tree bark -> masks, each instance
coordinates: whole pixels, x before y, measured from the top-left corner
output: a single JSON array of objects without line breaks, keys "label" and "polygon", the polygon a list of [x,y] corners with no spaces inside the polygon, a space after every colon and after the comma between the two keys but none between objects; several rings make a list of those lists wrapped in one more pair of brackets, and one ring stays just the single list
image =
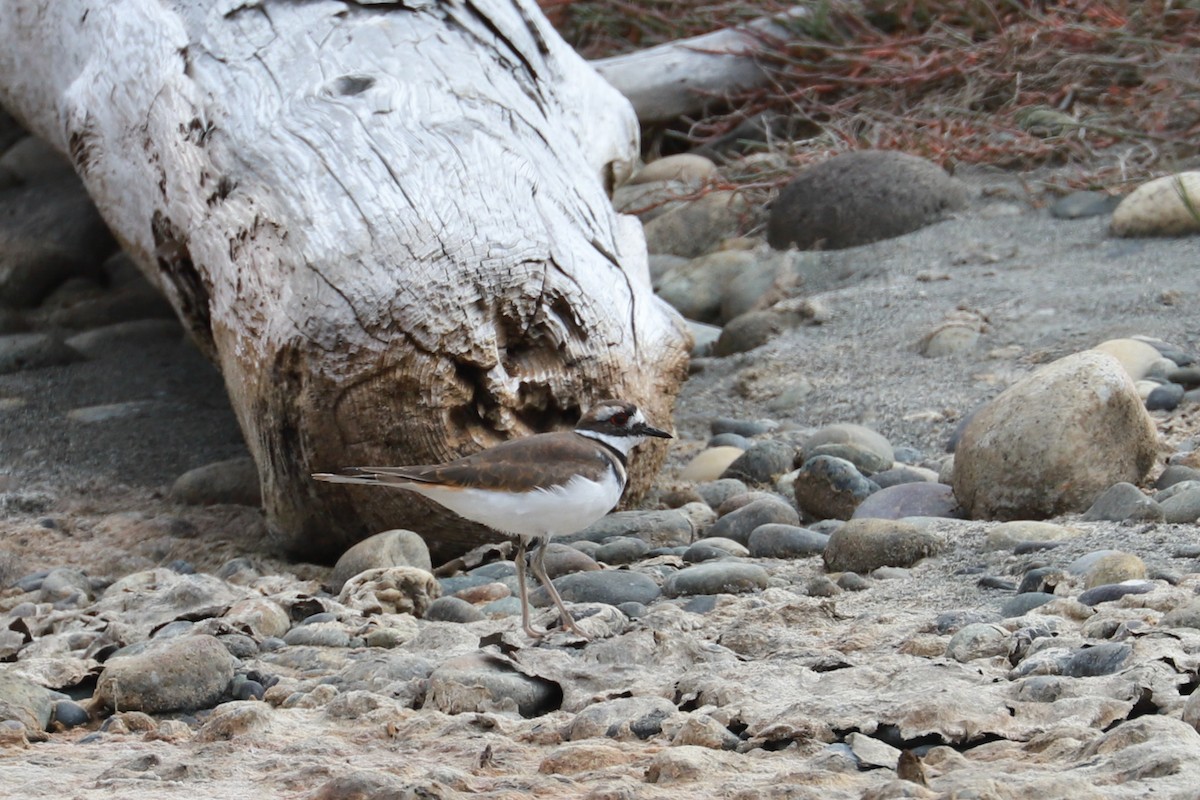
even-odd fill
[{"label": "tree bark", "polygon": [[[68,153],[112,230],[139,265],[165,291],[201,348],[218,364],[260,475],[269,526],[295,555],[328,560],[365,534],[405,526],[424,534],[438,560],[486,539],[480,529],[447,518],[411,494],[313,483],[309,473],[352,465],[438,462],[517,436],[570,424],[594,400],[616,395],[636,401],[659,424],[667,423],[685,369],[687,337],[679,318],[651,294],[640,225],[613,212],[605,189],[627,173],[637,154],[637,125],[627,104],[559,39],[530,0],[295,1],[291,0],[5,0],[0,19],[0,99],[28,128]],[[633,465],[632,491],[645,490],[665,451],[649,447]]]}]

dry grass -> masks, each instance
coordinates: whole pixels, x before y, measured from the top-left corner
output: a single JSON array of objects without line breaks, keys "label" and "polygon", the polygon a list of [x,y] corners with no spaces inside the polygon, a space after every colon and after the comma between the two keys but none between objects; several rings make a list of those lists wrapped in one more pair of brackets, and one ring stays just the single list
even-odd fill
[{"label": "dry grass", "polygon": [[[1200,2],[1066,0],[1062,2],[918,0],[902,2],[827,0],[811,4],[812,13],[784,39],[766,41],[772,86],[724,99],[722,113],[685,123],[672,134],[691,147],[719,140],[749,118],[766,113],[788,121],[790,132],[776,147],[785,151],[792,166],[862,147],[900,149],[951,167],[962,162],[1026,169],[1044,165],[1074,165],[1057,179],[1072,187],[1120,188],[1154,174],[1175,170],[1200,152]],[[769,14],[781,6],[773,2],[705,3],[698,0],[543,0],[543,5],[569,41],[589,58],[641,48]]]}]

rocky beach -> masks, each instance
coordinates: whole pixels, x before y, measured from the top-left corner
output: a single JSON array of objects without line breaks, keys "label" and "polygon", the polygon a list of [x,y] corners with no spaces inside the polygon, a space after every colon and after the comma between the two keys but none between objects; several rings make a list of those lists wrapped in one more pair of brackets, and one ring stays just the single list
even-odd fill
[{"label": "rocky beach", "polygon": [[[18,140],[0,158],[0,203],[34,212],[8,215],[4,289],[24,305],[0,313],[0,797],[575,798],[1191,798],[1200,775],[1200,601],[1200,461],[1197,446],[1196,222],[1182,202],[1131,211],[1104,192],[1065,195],[1043,189],[1055,174],[967,168],[950,177],[928,163],[890,158],[813,178],[819,200],[847,212],[822,232],[797,189],[769,211],[720,192],[695,193],[715,176],[713,164],[691,157],[656,162],[613,200],[646,222],[650,276],[660,296],[692,321],[696,349],[673,419],[652,421],[676,431],[667,463],[647,499],[553,545],[546,563],[589,640],[554,631],[539,643],[521,635],[510,547],[485,546],[449,564],[433,564],[418,532],[380,532],[331,566],[291,562],[266,533],[253,469],[218,374],[191,345],[167,305],[105,237],[68,166],[32,139]],[[786,214],[819,249],[779,251],[765,241],[795,242]],[[555,624],[543,592],[537,626]],[[48,229],[63,233],[54,251],[44,246]]]}]

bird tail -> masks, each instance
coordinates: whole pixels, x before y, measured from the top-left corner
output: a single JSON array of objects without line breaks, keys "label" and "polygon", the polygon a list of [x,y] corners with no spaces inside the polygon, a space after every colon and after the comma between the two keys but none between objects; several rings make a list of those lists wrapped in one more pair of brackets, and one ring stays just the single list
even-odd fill
[{"label": "bird tail", "polygon": [[312,478],[316,480],[333,483],[354,484],[376,484],[379,482],[376,475],[372,474],[343,474],[321,473],[313,473]]},{"label": "bird tail", "polygon": [[383,467],[359,467],[348,468],[339,473],[316,473],[312,474],[313,479],[326,482],[348,484],[373,485],[401,485],[416,482],[422,482],[420,478],[406,473],[403,468]]}]

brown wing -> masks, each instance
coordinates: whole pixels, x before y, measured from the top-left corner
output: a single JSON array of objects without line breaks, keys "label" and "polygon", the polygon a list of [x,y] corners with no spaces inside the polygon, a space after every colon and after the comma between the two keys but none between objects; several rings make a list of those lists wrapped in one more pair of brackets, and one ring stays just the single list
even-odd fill
[{"label": "brown wing", "polygon": [[[438,465],[402,467],[365,467],[348,470],[350,474],[375,477],[379,484],[429,483],[455,487],[475,487],[489,489],[507,488],[520,491],[548,488],[565,482],[578,473],[599,479],[607,469],[612,468],[615,457],[597,448],[591,440],[574,433],[552,433],[511,440],[475,454]],[[617,463],[618,475],[624,474]]]}]

